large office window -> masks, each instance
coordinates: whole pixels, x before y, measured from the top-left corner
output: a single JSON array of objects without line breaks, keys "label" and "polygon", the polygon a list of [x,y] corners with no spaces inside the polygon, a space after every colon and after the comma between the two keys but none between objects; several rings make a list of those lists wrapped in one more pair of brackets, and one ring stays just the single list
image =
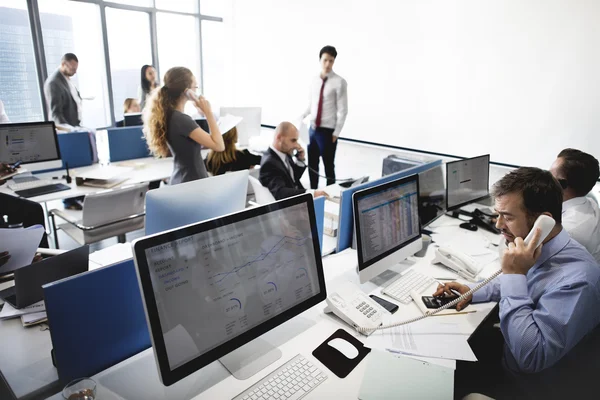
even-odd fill
[{"label": "large office window", "polygon": [[159,12],[157,16],[158,58],[161,77],[171,68],[177,66],[183,66],[189,68],[194,74],[200,84],[200,64],[199,24],[198,17],[175,14],[171,14]]},{"label": "large office window", "polygon": [[200,10],[203,15],[214,16],[223,16],[225,7],[230,5],[230,1],[222,0],[200,0]]},{"label": "large office window", "polygon": [[26,122],[43,120],[42,106],[29,18],[25,0],[0,0],[0,99],[4,104],[6,112],[11,122]]},{"label": "large office window", "polygon": [[107,8],[106,13],[111,74],[115,116],[118,121],[123,117],[123,103],[126,98],[138,98],[138,89],[141,83],[141,67],[145,64],[152,65],[152,54],[150,36],[150,22],[149,13]]},{"label": "large office window", "polygon": [[202,23],[202,33],[203,45],[202,49],[203,55],[203,92],[207,98],[211,103],[216,105],[227,106],[224,102],[226,97],[225,78],[225,63],[224,28],[223,23],[214,21],[204,20]]},{"label": "large office window", "polygon": [[183,12],[192,13],[196,13],[198,8],[198,0],[156,0],[156,8],[164,10]]},{"label": "large office window", "polygon": [[145,7],[152,7],[153,5],[153,0],[110,0],[110,2],[115,3],[119,3],[119,4],[136,6]]},{"label": "large office window", "polygon": [[38,0],[42,31],[48,74],[51,75],[59,66],[62,55],[69,52],[76,54],[79,60],[79,68],[76,75],[72,78],[83,99],[82,125],[91,128],[107,126],[111,124],[108,95],[108,89],[99,5],[94,4],[62,0]]}]

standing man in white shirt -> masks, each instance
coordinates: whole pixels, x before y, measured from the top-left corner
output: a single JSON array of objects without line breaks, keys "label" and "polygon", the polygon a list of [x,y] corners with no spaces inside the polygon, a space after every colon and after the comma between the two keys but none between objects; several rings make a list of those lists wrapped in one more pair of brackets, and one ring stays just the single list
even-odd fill
[{"label": "standing man in white shirt", "polygon": [[600,210],[597,203],[592,199],[586,196],[594,187],[600,175],[599,161],[591,155],[576,149],[567,148],[561,151],[549,170],[559,182],[563,189],[562,222],[563,226],[570,236],[586,248],[591,255],[600,263]]},{"label": "standing man in white shirt", "polygon": [[337,56],[337,52],[334,46],[326,46],[321,49],[319,56],[321,67],[320,75],[314,77],[311,84],[309,105],[302,115],[302,120],[310,114],[310,142],[308,146],[308,156],[310,184],[312,189],[317,189],[319,178],[319,160],[322,156],[325,169],[325,174],[327,178],[327,185],[335,184],[335,169],[334,162],[337,145],[337,140],[343,127],[348,112],[347,91],[347,82],[333,71],[333,65]]}]

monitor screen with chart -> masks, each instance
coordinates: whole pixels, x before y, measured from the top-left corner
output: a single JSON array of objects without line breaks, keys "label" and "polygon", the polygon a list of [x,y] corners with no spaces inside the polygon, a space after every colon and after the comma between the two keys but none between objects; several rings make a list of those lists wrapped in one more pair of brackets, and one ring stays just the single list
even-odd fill
[{"label": "monitor screen with chart", "polygon": [[361,283],[368,281],[420,250],[422,246],[419,216],[419,182],[418,175],[412,175],[407,177],[399,179],[354,193],[353,198],[355,228],[357,235],[357,247],[359,276]]},{"label": "monitor screen with chart", "polygon": [[216,360],[325,299],[326,295],[312,196],[302,195],[296,197],[141,239],[134,243],[134,252],[152,339],[162,381],[168,385]]}]

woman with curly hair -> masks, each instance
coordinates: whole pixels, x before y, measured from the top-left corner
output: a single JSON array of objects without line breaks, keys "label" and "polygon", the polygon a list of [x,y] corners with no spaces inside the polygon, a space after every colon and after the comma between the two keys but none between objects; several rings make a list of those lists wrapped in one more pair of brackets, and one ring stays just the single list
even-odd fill
[{"label": "woman with curly hair", "polygon": [[[174,168],[170,181],[172,185],[209,177],[201,155],[202,146],[218,152],[225,151],[225,145],[209,102],[201,96],[194,100],[190,99],[187,94],[188,90],[194,93],[197,87],[196,80],[189,69],[182,67],[173,67],[164,75],[164,86],[152,92],[143,111],[144,134],[151,152],[158,157],[174,156]],[[205,115],[209,126],[210,134],[200,128],[194,120],[183,112],[187,101],[191,101],[198,110]]]}]

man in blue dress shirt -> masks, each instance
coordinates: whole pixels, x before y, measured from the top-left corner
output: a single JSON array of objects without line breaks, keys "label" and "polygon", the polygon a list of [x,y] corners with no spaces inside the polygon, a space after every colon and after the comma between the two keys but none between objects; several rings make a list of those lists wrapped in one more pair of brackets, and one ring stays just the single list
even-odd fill
[{"label": "man in blue dress shirt", "polygon": [[[561,224],[562,202],[562,189],[550,172],[535,168],[519,168],[506,175],[494,185],[495,208],[498,218],[496,226],[500,229],[508,246],[501,260],[503,274],[457,306],[457,310],[465,307],[471,301],[476,302],[499,301],[500,328],[504,339],[504,368],[514,376],[541,372],[555,365],[589,333],[600,324],[600,313],[597,308],[600,303],[600,268],[592,256],[577,242],[572,240]],[[527,246],[523,241],[540,214],[551,216],[557,223],[540,247],[533,249],[536,236]],[[453,282],[440,286],[435,294],[449,293],[451,288],[463,293],[467,292],[471,287]]]}]

